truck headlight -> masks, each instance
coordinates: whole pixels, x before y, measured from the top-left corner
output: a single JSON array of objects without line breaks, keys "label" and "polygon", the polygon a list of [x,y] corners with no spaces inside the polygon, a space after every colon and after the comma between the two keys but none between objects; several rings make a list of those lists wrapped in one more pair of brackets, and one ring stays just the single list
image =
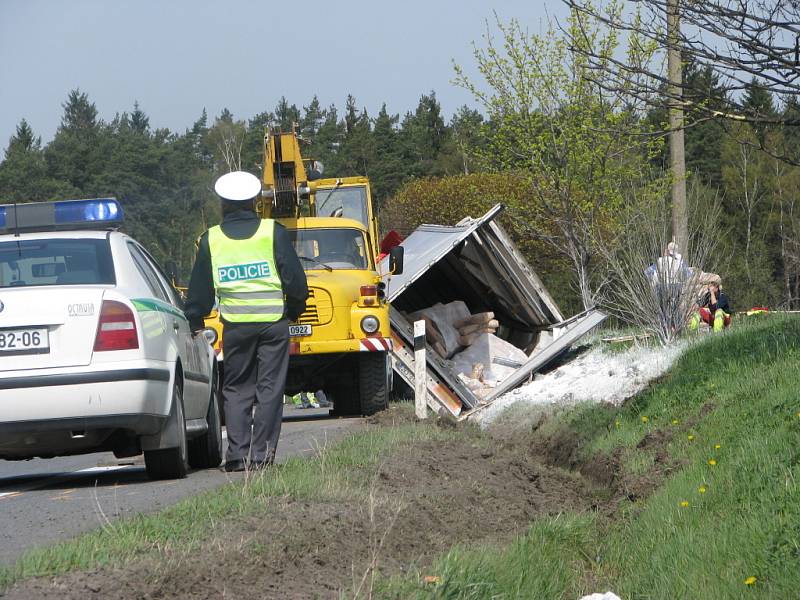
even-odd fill
[{"label": "truck headlight", "polygon": [[214,345],[218,339],[218,335],[215,329],[211,328],[205,328],[201,331],[203,335],[210,345]]},{"label": "truck headlight", "polygon": [[361,321],[360,325],[362,329],[365,333],[370,334],[374,333],[378,330],[380,325],[379,321],[376,317],[372,316],[365,316]]}]

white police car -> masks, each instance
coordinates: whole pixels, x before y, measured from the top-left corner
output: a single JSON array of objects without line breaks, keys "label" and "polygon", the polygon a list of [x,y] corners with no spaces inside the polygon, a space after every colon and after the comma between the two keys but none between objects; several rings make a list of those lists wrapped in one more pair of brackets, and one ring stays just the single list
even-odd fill
[{"label": "white police car", "polygon": [[143,454],[148,475],[153,478],[185,478],[188,466],[203,468],[219,466],[222,458],[222,441],[217,394],[216,360],[212,348],[202,335],[193,337],[181,309],[181,300],[149,253],[132,238],[115,230],[122,220],[122,209],[114,198],[0,206],[0,458],[11,460],[111,451],[119,458]]}]

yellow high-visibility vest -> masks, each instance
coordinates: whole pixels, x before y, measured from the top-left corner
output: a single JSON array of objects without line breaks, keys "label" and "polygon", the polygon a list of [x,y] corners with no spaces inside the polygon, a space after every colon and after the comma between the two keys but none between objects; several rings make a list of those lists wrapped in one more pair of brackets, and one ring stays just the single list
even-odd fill
[{"label": "yellow high-visibility vest", "polygon": [[270,219],[262,219],[258,229],[252,237],[247,239],[232,239],[226,236],[219,225],[209,229],[208,238],[214,285],[219,301],[220,316],[226,321],[236,323],[276,322],[282,318],[284,311],[284,294],[274,258],[274,221]]}]

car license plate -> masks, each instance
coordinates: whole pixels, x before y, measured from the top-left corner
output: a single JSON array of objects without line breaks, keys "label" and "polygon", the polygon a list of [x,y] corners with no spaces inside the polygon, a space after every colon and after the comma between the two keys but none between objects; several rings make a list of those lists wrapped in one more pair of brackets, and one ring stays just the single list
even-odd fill
[{"label": "car license plate", "polygon": [[44,353],[49,352],[49,333],[47,328],[39,328],[11,329],[0,330],[0,352],[11,353]]},{"label": "car license plate", "polygon": [[303,325],[289,325],[289,333],[290,337],[297,337],[308,336],[312,335],[312,325],[307,324]]}]

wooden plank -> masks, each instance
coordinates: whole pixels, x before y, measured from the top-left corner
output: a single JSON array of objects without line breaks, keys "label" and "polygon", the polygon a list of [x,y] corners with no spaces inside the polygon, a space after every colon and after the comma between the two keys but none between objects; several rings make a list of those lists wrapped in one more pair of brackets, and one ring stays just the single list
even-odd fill
[{"label": "wooden plank", "polygon": [[609,337],[600,338],[605,343],[614,343],[625,342],[648,339],[654,336],[650,333],[642,333],[644,334],[627,335],[623,336]]}]

